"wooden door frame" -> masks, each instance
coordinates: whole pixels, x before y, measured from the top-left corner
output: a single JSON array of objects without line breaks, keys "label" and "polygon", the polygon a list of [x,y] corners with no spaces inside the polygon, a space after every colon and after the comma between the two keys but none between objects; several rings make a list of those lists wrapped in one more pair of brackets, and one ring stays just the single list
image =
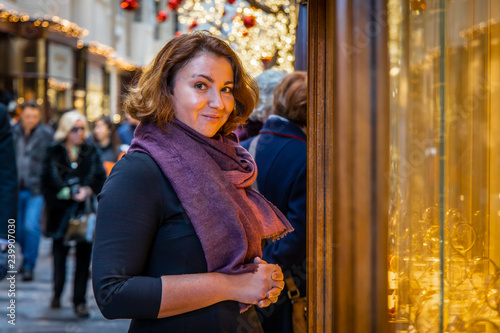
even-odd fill
[{"label": "wooden door frame", "polygon": [[384,0],[308,0],[308,84],[308,246],[307,250],[308,288],[308,332],[368,333],[387,332],[388,327],[387,292],[387,244],[389,189],[389,70],[387,46],[387,13]]}]

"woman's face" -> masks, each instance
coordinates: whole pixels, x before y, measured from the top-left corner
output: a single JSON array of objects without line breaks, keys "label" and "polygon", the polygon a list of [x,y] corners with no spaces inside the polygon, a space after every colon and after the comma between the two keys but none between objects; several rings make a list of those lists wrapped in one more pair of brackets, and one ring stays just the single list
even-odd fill
[{"label": "woman's face", "polygon": [[84,139],[84,131],[85,133],[84,126],[84,122],[80,119],[78,119],[74,124],[67,137],[66,143],[71,146],[77,146],[83,143]]},{"label": "woman's face", "polygon": [[100,142],[103,140],[107,139],[110,135],[110,130],[106,123],[101,119],[102,120],[97,120],[95,124],[94,131],[95,138]]},{"label": "woman's face", "polygon": [[213,137],[225,123],[233,110],[234,106],[234,101],[233,92],[234,82],[233,71],[230,63],[226,58],[217,56],[209,53],[203,53],[190,61],[178,72],[175,83],[173,95],[171,97],[176,118],[198,132],[208,137]]}]

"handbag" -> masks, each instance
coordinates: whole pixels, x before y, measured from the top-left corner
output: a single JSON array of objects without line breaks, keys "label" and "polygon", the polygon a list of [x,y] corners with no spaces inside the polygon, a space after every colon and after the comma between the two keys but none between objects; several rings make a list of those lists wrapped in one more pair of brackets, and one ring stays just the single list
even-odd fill
[{"label": "handbag", "polygon": [[288,296],[291,301],[292,305],[292,319],[293,333],[307,333],[307,296],[300,297],[300,292],[296,286],[293,277],[290,272],[285,272],[285,283],[287,287],[288,291]]},{"label": "handbag", "polygon": [[94,239],[96,220],[96,208],[97,204],[95,196],[91,195],[86,198],[83,210],[75,210],[68,221],[68,226],[64,236],[64,241],[65,245],[70,245],[74,243],[86,242],[87,243],[92,243]]}]

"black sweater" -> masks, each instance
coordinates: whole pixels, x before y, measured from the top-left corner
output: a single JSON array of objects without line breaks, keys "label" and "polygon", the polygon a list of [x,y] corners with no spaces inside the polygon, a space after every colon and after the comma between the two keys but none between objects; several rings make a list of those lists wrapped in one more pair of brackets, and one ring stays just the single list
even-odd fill
[{"label": "black sweater", "polygon": [[220,302],[211,306],[183,314],[165,318],[157,319],[160,307],[162,291],[161,276],[166,275],[194,274],[207,272],[207,265],[200,241],[173,188],[151,157],[142,153],[134,152],[125,155],[115,166],[107,180],[99,197],[99,203],[93,259],[93,287],[97,303],[103,315],[109,319],[126,318],[133,319],[128,332],[262,332],[253,307],[240,316],[237,302],[231,301]]}]

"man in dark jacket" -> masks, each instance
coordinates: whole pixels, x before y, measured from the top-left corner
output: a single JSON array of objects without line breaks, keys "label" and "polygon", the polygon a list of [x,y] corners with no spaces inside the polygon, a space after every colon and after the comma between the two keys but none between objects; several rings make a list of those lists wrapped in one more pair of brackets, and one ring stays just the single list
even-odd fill
[{"label": "man in dark jacket", "polygon": [[[292,277],[301,297],[305,296],[306,290],[306,211],[307,147],[305,130],[307,123],[307,85],[305,72],[295,72],[284,77],[274,90],[273,113],[267,120],[257,136],[241,143],[254,157],[258,167],[257,185],[258,191],[276,206],[288,219],[295,230],[284,237],[265,246],[263,253],[263,259],[268,262],[280,265],[285,275]],[[265,332],[292,333],[292,305],[287,292],[288,282],[278,301],[267,308],[257,309]]]},{"label": "man in dark jacket", "polygon": [[17,241],[21,248],[23,256],[23,266],[20,268],[23,273],[23,281],[31,281],[33,278],[33,270],[35,266],[38,254],[38,250],[41,233],[40,222],[44,205],[44,201],[40,186],[41,182],[42,162],[46,151],[53,138],[53,133],[51,128],[41,123],[41,112],[40,108],[36,103],[30,102],[25,102],[22,106],[22,110],[20,116],[20,120],[13,128],[14,141],[16,153],[16,159],[18,171],[18,179],[19,193],[18,202]]},{"label": "man in dark jacket", "polygon": [[[0,248],[1,252],[0,257],[0,279],[4,278],[8,270],[7,263],[7,252],[9,220],[11,222],[15,221],[17,204],[17,181],[16,183],[17,173],[12,136],[7,109],[4,105],[0,103],[0,194]],[[16,239],[12,238],[12,243]]]}]

